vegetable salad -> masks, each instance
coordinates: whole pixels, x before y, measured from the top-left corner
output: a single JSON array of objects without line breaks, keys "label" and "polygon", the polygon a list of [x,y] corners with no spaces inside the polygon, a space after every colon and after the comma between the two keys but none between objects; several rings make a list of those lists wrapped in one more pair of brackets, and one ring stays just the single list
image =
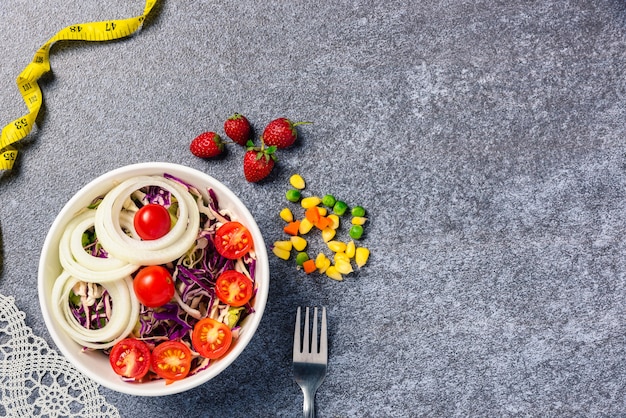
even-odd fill
[{"label": "vegetable salad", "polygon": [[256,258],[252,237],[246,226],[238,222],[228,209],[220,208],[214,190],[207,189],[208,200],[193,186],[171,175],[141,176],[123,182],[82,210],[66,227],[59,244],[59,256],[63,271],[55,281],[52,292],[53,314],[68,335],[87,350],[100,350],[108,355],[113,370],[127,381],[143,381],[161,378],[170,383],[209,367],[212,361],[224,355],[239,335],[242,320],[254,312]]}]

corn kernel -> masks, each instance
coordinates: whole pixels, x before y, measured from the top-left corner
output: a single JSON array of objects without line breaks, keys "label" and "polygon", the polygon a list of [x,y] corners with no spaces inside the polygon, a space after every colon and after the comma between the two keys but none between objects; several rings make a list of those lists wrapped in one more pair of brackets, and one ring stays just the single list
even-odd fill
[{"label": "corn kernel", "polygon": [[301,200],[301,206],[305,209],[307,209],[311,207],[317,206],[321,203],[321,199],[319,197],[315,196],[308,196],[310,197],[306,197]]},{"label": "corn kernel", "polygon": [[349,258],[353,258],[355,256],[356,248],[355,244],[353,240],[352,240],[348,242],[346,248],[345,253]]},{"label": "corn kernel", "polygon": [[347,245],[344,243],[340,241],[333,240],[328,242],[327,243],[327,244],[330,250],[336,253],[339,252],[345,252]]},{"label": "corn kernel", "polygon": [[306,248],[307,244],[307,240],[299,236],[293,236],[291,237],[290,238],[290,242],[297,251],[302,251]]},{"label": "corn kernel", "polygon": [[343,276],[337,271],[336,267],[331,265],[326,269],[325,274],[330,278],[338,281],[342,281],[343,280]]},{"label": "corn kernel", "polygon": [[286,251],[291,251],[292,247],[293,246],[291,241],[289,240],[283,240],[281,241],[275,241],[274,243],[274,247],[276,247]]},{"label": "corn kernel", "polygon": [[321,206],[317,208],[320,215],[321,216],[326,216],[328,211],[326,207]]},{"label": "corn kernel", "polygon": [[334,238],[336,234],[336,230],[329,227],[326,228],[322,230],[322,235],[323,241],[327,243],[328,242]]},{"label": "corn kernel", "polygon": [[331,264],[331,262],[329,258],[324,254],[323,253],[319,253],[316,258],[315,261],[316,268],[318,269],[319,273],[323,274]]},{"label": "corn kernel", "polygon": [[319,252],[321,253],[318,253],[315,259],[315,262],[319,264],[320,263],[328,257],[323,253]]},{"label": "corn kernel", "polygon": [[295,174],[291,176],[289,180],[291,185],[295,188],[301,190],[305,188],[305,182],[303,178],[298,174]]},{"label": "corn kernel", "polygon": [[341,260],[337,262],[336,261],[335,266],[337,271],[342,274],[348,274],[354,271],[350,262],[348,261]]},{"label": "corn kernel", "polygon": [[363,217],[353,217],[351,221],[352,224],[355,225],[364,225],[367,220],[367,218]]},{"label": "corn kernel", "polygon": [[288,208],[284,208],[280,211],[279,216],[286,222],[292,222],[293,220],[293,216],[292,211]]},{"label": "corn kernel", "polygon": [[284,260],[288,260],[290,256],[290,251],[288,251],[278,247],[272,247],[272,250],[275,255],[280,258]]},{"label": "corn kernel", "polygon": [[299,229],[299,233],[302,235],[306,234],[312,229],[314,225],[306,218],[303,218],[300,223]]},{"label": "corn kernel", "polygon": [[333,229],[338,229],[340,221],[339,220],[339,216],[335,214],[331,214],[327,216],[328,219],[332,221],[332,224],[329,226]]},{"label": "corn kernel", "polygon": [[350,262],[350,258],[344,253],[343,252],[339,252],[334,254],[333,259],[334,263],[336,264],[341,262],[345,262],[349,263]]},{"label": "corn kernel", "polygon": [[366,264],[368,260],[370,253],[369,249],[368,249],[364,247],[358,247],[357,249],[356,247],[355,257],[355,261],[357,265],[359,268]]}]

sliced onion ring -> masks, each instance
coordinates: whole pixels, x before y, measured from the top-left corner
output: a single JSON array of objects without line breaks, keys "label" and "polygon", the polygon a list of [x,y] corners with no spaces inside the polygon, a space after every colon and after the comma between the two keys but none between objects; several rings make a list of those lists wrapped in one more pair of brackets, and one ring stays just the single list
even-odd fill
[{"label": "sliced onion ring", "polygon": [[51,307],[54,318],[71,339],[85,347],[95,349],[103,349],[111,347],[124,338],[131,332],[138,320],[140,306],[132,288],[132,279],[128,277],[118,280],[101,284],[108,292],[111,298],[113,307],[110,319],[104,327],[96,330],[91,330],[82,326],[72,314],[70,304],[68,300],[71,289],[80,281],[64,270],[54,283],[51,296],[53,302]]},{"label": "sliced onion ring", "polygon": [[[94,226],[96,210],[87,210],[76,217],[69,222],[60,240],[59,247],[59,256],[61,265],[69,274],[86,282],[103,283],[121,279],[131,274],[139,268],[139,265],[130,264],[126,261],[115,258],[111,255],[107,258],[96,257],[86,252],[83,247],[82,240],[83,233]],[[127,224],[128,220],[123,223]]]},{"label": "sliced onion ring", "polygon": [[[154,265],[168,263],[180,257],[193,246],[197,237],[200,221],[200,215],[194,198],[183,186],[160,176],[140,176],[123,182],[108,192],[97,208],[95,219],[95,230],[100,242],[107,252],[115,257],[136,265]],[[134,228],[130,228],[132,237],[123,230],[121,223],[121,217],[124,212],[124,205],[131,194],[135,191],[148,186],[158,186],[168,191],[177,199],[179,208],[179,219],[175,226],[164,236],[158,239],[145,241],[137,238]]]}]

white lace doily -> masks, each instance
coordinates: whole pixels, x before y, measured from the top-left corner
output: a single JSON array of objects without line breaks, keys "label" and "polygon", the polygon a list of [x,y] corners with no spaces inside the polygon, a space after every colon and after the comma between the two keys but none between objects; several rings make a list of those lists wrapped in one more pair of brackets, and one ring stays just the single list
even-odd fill
[{"label": "white lace doily", "polygon": [[120,417],[119,411],[98,393],[98,385],[83,375],[63,357],[49,346],[43,338],[34,335],[31,328],[25,325],[25,313],[18,309],[13,298],[0,294],[0,417],[88,417]]}]

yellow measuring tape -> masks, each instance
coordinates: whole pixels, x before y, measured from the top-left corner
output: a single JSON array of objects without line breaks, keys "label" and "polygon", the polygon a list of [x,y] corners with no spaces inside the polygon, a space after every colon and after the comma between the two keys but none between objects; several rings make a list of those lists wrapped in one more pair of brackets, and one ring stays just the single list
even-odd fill
[{"label": "yellow measuring tape", "polygon": [[55,42],[63,40],[106,41],[122,38],[131,35],[140,29],[145,19],[155,4],[157,0],[146,0],[144,11],[142,15],[127,19],[115,20],[77,24],[66,27],[57,33],[38,49],[33,59],[18,76],[16,82],[20,92],[28,109],[27,114],[11,122],[2,129],[0,140],[0,170],[11,170],[19,152],[12,145],[30,133],[43,102],[42,92],[37,82],[39,78],[50,70],[49,53],[52,46]]}]

